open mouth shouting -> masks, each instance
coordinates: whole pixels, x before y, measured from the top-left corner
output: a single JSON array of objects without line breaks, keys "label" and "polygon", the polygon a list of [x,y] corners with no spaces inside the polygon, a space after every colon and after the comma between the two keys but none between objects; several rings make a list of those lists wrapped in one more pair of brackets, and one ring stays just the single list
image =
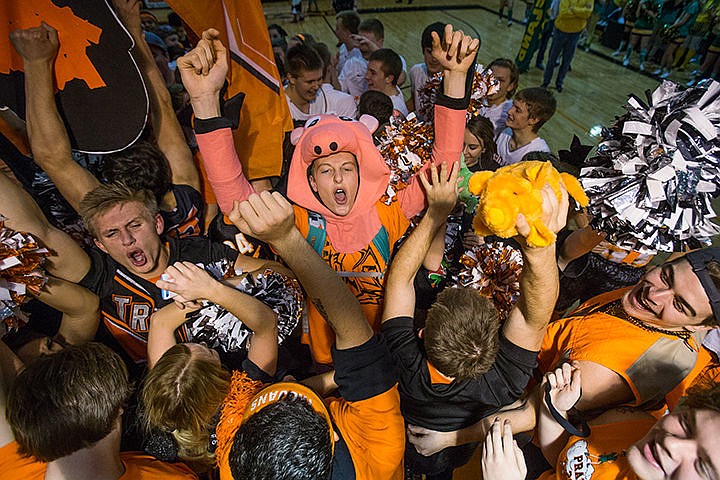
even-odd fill
[{"label": "open mouth shouting", "polygon": [[141,268],[147,264],[148,262],[147,256],[145,254],[141,249],[135,249],[127,254],[127,256],[134,268]]},{"label": "open mouth shouting", "polygon": [[335,202],[339,205],[343,205],[347,204],[348,199],[345,190],[341,188],[339,188],[335,190],[334,194],[334,198]]}]

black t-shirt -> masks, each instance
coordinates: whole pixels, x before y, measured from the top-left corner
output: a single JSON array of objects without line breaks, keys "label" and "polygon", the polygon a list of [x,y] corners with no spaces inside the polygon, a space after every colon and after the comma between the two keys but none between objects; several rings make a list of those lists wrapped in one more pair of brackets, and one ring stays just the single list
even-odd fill
[{"label": "black t-shirt", "polygon": [[495,412],[501,407],[510,404],[519,398],[527,384],[537,363],[537,352],[526,350],[513,344],[500,333],[500,347],[494,363],[490,370],[477,379],[452,382],[448,384],[432,384],[422,340],[416,335],[413,319],[409,317],[398,317],[382,323],[381,331],[385,337],[398,373],[402,411],[407,423],[439,431],[451,431],[466,427]]},{"label": "black t-shirt", "polygon": [[[384,339],[378,335],[374,335],[370,340],[354,348],[339,350],[333,345],[331,352],[335,369],[334,379],[343,399],[349,402],[355,402],[372,398],[385,392],[394,386],[397,381],[392,364],[392,360]],[[353,460],[347,446],[345,436],[349,434],[336,426],[335,430],[339,433],[340,439],[335,446],[335,453],[333,457],[332,479],[350,480],[355,478],[355,470]]]},{"label": "black t-shirt", "polygon": [[168,237],[177,238],[183,238],[191,236],[200,236],[203,232],[204,226],[203,213],[204,215],[205,204],[201,194],[194,188],[188,185],[173,185],[173,192],[176,202],[176,206],[174,210],[169,212],[165,211],[160,212],[165,224],[164,234]]},{"label": "black t-shirt", "polygon": [[[99,296],[103,321],[110,332],[135,362],[145,361],[147,354],[147,336],[149,328],[149,319],[153,312],[172,302],[172,299],[163,299],[161,290],[154,283],[133,274],[119,264],[108,255],[96,249],[91,249],[89,253],[91,264],[90,269],[80,284]],[[217,279],[229,268],[232,268],[237,257],[236,251],[224,245],[213,243],[203,237],[190,237],[181,239],[169,239],[169,266],[179,261],[187,261],[201,265]]]}]

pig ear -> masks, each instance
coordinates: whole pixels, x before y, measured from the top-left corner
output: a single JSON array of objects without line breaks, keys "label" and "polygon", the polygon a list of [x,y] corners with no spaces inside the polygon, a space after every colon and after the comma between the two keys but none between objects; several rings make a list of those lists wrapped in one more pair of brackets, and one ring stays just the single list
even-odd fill
[{"label": "pig ear", "polygon": [[303,127],[298,127],[294,129],[293,129],[290,136],[291,142],[291,143],[296,146],[305,130],[305,128]]},{"label": "pig ear", "polygon": [[363,114],[358,120],[367,127],[371,134],[376,130],[379,125],[379,123],[377,119],[371,115]]}]

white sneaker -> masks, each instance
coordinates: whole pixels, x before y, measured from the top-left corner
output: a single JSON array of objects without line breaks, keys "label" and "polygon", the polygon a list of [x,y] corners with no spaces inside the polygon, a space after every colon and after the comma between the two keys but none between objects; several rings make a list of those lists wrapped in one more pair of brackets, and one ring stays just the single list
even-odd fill
[{"label": "white sneaker", "polygon": [[639,65],[639,69],[642,73],[643,72],[645,71],[644,62],[641,62]]},{"label": "white sneaker", "polygon": [[623,66],[628,66],[630,62],[630,59],[627,55],[623,60],[622,62]]},{"label": "white sneaker", "polygon": [[658,75],[662,73],[663,71],[663,69],[661,68],[660,68],[656,69],[656,70],[652,72],[652,75]]},{"label": "white sneaker", "polygon": [[612,58],[613,57],[617,57],[621,55],[623,51],[617,50],[611,53]]},{"label": "white sneaker", "polygon": [[669,71],[671,70],[665,70],[659,77],[659,78],[664,79],[668,78],[671,72]]}]

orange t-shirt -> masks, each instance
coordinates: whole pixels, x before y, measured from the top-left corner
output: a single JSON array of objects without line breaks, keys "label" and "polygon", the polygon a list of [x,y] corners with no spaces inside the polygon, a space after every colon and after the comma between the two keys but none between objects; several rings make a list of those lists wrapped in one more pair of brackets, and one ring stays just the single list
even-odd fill
[{"label": "orange t-shirt", "polygon": [[405,445],[405,425],[400,410],[400,396],[396,385],[382,394],[364,400],[349,402],[341,398],[325,399],[335,424],[343,436],[353,461],[357,480],[393,479],[400,480],[404,478],[403,460]]},{"label": "orange t-shirt", "polygon": [[[197,475],[185,465],[181,463],[172,464],[160,461],[151,456],[138,452],[121,452],[120,457],[125,467],[125,472],[118,480],[149,480],[178,479],[197,480]],[[17,450],[19,445],[14,441],[0,448],[0,470],[2,478],[30,480],[44,480],[47,468],[47,464],[20,455]]]},{"label": "orange t-shirt", "polygon": [[694,378],[697,372],[703,369],[710,359],[710,355],[695,341],[698,351],[693,351],[685,345],[682,339],[661,333],[648,331],[625,320],[603,312],[598,308],[621,297],[626,288],[601,295],[589,300],[574,312],[574,316],[558,320],[549,324],[538,358],[539,366],[542,372],[549,372],[564,360],[582,360],[594,362],[615,372],[627,382],[635,398],[633,405],[649,407],[663,403],[667,395],[679,387],[684,391],[683,382],[690,378]]},{"label": "orange t-shirt", "polygon": [[[376,246],[371,243],[358,252],[346,253],[337,252],[327,238],[322,254],[323,260],[341,276],[351,291],[359,301],[366,318],[375,332],[379,332],[381,320],[384,290],[384,276],[387,266]],[[322,364],[332,364],[330,349],[335,340],[334,332],[311,302],[308,302],[308,324],[303,333],[303,342],[309,345],[315,361]],[[378,201],[376,208],[381,222],[387,231],[390,252],[409,226],[409,222],[405,217],[398,202],[393,202],[390,206]],[[307,238],[309,230],[308,210],[295,205],[295,222],[302,235]]]},{"label": "orange t-shirt", "polygon": [[[357,480],[402,480],[404,476],[403,462],[405,446],[405,424],[400,409],[400,398],[397,383],[384,392],[362,400],[352,401],[334,397],[323,399],[335,426],[344,440],[351,458]],[[229,462],[229,453],[237,431],[241,426],[244,412],[248,401],[263,387],[261,383],[252,380],[243,373],[235,371],[233,375],[230,394],[226,397],[217,431],[218,438],[217,459],[221,480],[232,480]]]},{"label": "orange t-shirt", "polygon": [[637,476],[632,470],[625,455],[625,450],[645,436],[650,429],[655,423],[655,419],[642,419],[604,425],[596,425],[591,427],[591,435],[587,438],[572,436],[558,457],[555,472],[546,472],[540,476],[538,480],[574,480],[578,479],[589,480],[636,480]]}]

